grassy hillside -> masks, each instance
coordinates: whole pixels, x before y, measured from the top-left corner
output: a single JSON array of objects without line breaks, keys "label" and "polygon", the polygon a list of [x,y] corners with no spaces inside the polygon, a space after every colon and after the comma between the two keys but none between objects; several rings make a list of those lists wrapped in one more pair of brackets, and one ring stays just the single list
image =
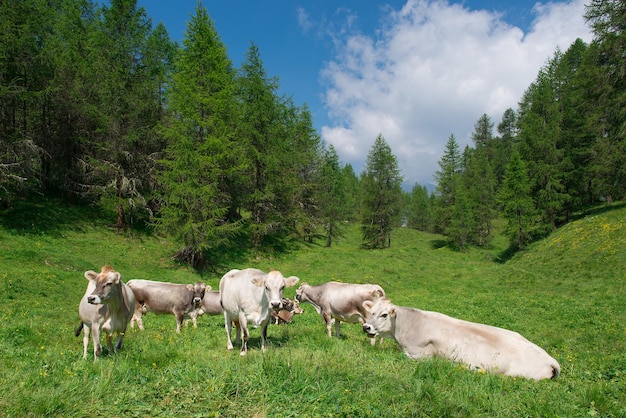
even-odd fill
[{"label": "grassy hillside", "polygon": [[[503,248],[457,253],[442,245],[441,237],[405,229],[395,231],[391,250],[359,251],[358,228],[349,228],[346,239],[331,248],[302,244],[283,254],[225,254],[212,270],[201,275],[173,263],[169,257],[176,249],[168,240],[146,234],[116,234],[111,220],[84,209],[44,201],[0,213],[0,416],[191,416],[595,416],[626,416],[626,208],[617,206],[580,218],[503,264],[493,261]],[[543,347],[561,363],[562,375],[558,380],[537,382],[476,373],[443,360],[415,361],[407,359],[390,340],[374,348],[356,325],[343,325],[341,339],[328,339],[321,319],[310,306],[288,326],[271,326],[268,332],[271,346],[265,354],[260,353],[258,330],[252,330],[249,354],[244,358],[227,350],[222,317],[200,317],[198,330],[189,327],[177,336],[173,316],[145,316],[146,331],[129,330],[123,351],[97,361],[82,360],[82,338],[73,337],[78,322],[77,306],[87,284],[83,272],[109,263],[128,280],[137,278],[186,283],[202,280],[216,288],[221,275],[231,268],[274,268],[314,285],[330,280],[380,283],[396,304],[442,312],[457,317],[513,329]],[[285,295],[292,297],[296,288],[288,288]]]}]

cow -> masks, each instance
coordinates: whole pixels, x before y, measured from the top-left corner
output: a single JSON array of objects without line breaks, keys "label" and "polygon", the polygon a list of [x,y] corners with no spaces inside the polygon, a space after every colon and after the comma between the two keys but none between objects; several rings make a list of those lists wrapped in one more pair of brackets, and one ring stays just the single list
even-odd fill
[{"label": "cow", "polygon": [[242,356],[247,354],[247,343],[249,336],[248,325],[261,329],[261,350],[265,352],[266,344],[267,328],[271,317],[270,310],[278,311],[283,308],[283,288],[293,286],[299,281],[298,277],[292,276],[285,278],[279,271],[273,270],[268,273],[252,268],[241,270],[234,269],[225,274],[220,281],[219,286],[227,336],[227,350],[233,350],[231,334],[233,322],[237,329],[237,340],[241,336],[242,343],[240,352]]},{"label": "cow", "polygon": [[392,337],[397,342],[399,347],[409,358],[416,359],[438,356],[465,364],[472,370],[522,377],[535,380],[555,378],[560,375],[560,364],[538,346],[517,333],[503,328],[458,319],[436,312],[425,311],[413,308],[394,305],[388,298],[382,298],[376,301],[366,301],[362,304],[369,313],[362,330],[370,336]]},{"label": "cow", "polygon": [[222,315],[223,311],[220,299],[221,299],[219,291],[207,291],[204,296],[201,303],[199,308],[193,310],[186,315],[193,323],[194,328],[197,328],[197,318],[205,314],[212,315]]},{"label": "cow", "polygon": [[300,306],[298,301],[291,299],[287,298],[283,298],[283,308],[278,311],[271,310],[272,324],[278,325],[284,323],[291,323],[292,319],[295,314],[300,314],[304,312]]},{"label": "cow", "polygon": [[[91,331],[94,347],[94,363],[102,353],[102,347],[100,339],[102,331],[106,334],[107,347],[110,353],[121,349],[124,335],[133,314],[135,303],[134,293],[127,285],[123,283],[119,272],[115,272],[110,266],[102,266],[100,274],[90,270],[85,272],[84,276],[89,282],[85,293],[79,304],[79,314],[81,322],[75,333],[77,337],[84,328],[83,342],[84,346],[83,359],[87,357],[90,330]],[[114,348],[112,342],[112,338],[114,333],[118,336]]]},{"label": "cow", "polygon": [[158,314],[173,314],[176,319],[176,332],[180,333],[183,320],[186,315],[195,310],[200,308],[201,303],[206,291],[212,288],[201,282],[193,284],[177,284],[173,283],[148,280],[129,280],[128,285],[134,292],[136,300],[135,311],[133,318],[137,323],[140,329],[144,329],[142,318],[143,314],[148,311]]},{"label": "cow", "polygon": [[[363,302],[368,301],[373,301],[386,295],[381,286],[373,284],[355,284],[336,282],[332,281],[320,285],[312,286],[306,283],[302,283],[296,292],[296,300],[302,303],[306,302],[312,305],[325,322],[328,336],[332,337],[331,327],[334,320],[336,337],[340,337],[340,325],[341,321],[348,323],[358,323],[362,325],[365,321],[367,313],[363,306]],[[376,340],[372,337],[371,344],[374,345]]]}]

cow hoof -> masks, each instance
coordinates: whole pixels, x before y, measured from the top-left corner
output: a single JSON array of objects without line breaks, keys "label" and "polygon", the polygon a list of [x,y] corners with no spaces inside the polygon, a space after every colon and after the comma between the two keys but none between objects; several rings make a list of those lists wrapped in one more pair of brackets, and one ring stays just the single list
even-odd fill
[{"label": "cow hoof", "polygon": [[240,354],[240,356],[244,356],[248,353],[245,351],[241,351]]}]

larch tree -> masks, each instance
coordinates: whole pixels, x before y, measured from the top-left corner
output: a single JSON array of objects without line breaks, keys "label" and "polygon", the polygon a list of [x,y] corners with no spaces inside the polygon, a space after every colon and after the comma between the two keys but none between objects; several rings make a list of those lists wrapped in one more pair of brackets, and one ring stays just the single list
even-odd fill
[{"label": "larch tree", "polygon": [[231,203],[224,180],[228,178],[233,168],[232,162],[237,160],[238,148],[233,132],[237,116],[236,112],[234,71],[226,50],[206,10],[199,5],[188,23],[182,47],[178,54],[169,94],[168,108],[169,114],[161,132],[168,142],[165,157],[162,162],[164,169],[160,178],[163,191],[163,204],[157,226],[175,238],[182,247],[176,255],[177,260],[199,266],[205,263],[204,256],[207,251],[227,243],[239,229],[239,222],[228,222],[227,217]]},{"label": "larch tree", "polygon": [[391,243],[391,233],[399,217],[402,198],[401,185],[403,178],[398,167],[397,159],[383,136],[379,133],[368,155],[362,181],[362,219],[361,223],[362,237],[362,247],[370,249],[380,249],[390,247]]}]

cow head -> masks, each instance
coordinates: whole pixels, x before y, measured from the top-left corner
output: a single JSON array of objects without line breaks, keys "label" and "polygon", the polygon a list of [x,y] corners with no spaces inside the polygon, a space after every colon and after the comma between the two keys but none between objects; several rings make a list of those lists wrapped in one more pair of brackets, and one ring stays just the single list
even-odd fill
[{"label": "cow head", "polygon": [[210,291],[212,286],[208,286],[201,282],[198,282],[193,285],[189,284],[185,287],[193,293],[192,303],[196,308],[200,306],[204,297],[206,291]]},{"label": "cow head", "polygon": [[306,283],[307,282],[302,283],[296,291],[296,301],[301,302],[303,301],[304,293],[307,288],[311,286]]},{"label": "cow head", "polygon": [[262,276],[257,276],[253,278],[253,283],[258,286],[264,286],[266,295],[268,299],[270,308],[277,311],[283,308],[283,303],[282,298],[284,288],[293,286],[298,283],[299,279],[298,277],[292,276],[285,278],[279,271],[273,270]]},{"label": "cow head", "polygon": [[87,297],[87,301],[91,304],[97,305],[98,304],[106,304],[113,295],[119,294],[121,286],[121,277],[120,273],[116,272],[109,266],[103,266],[100,273],[95,272],[90,270],[85,272],[85,277],[91,282],[95,284],[95,288],[91,294]]},{"label": "cow head", "polygon": [[375,301],[364,301],[363,306],[368,313],[367,319],[362,328],[370,337],[381,336],[389,336],[393,333],[394,320],[396,316],[396,312],[395,308],[387,298],[380,298]]}]

